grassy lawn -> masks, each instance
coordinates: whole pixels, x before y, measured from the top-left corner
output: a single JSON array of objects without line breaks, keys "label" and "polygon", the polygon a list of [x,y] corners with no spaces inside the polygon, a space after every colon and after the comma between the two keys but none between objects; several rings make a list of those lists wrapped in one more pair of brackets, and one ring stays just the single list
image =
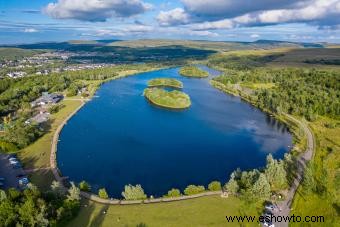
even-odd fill
[{"label": "grassy lawn", "polygon": [[175,90],[171,91],[170,92],[160,88],[152,87],[154,88],[146,88],[144,91],[144,95],[150,102],[154,104],[162,107],[169,108],[180,109],[189,107],[191,104],[190,98],[186,93],[179,91]]},{"label": "grassy lawn", "polygon": [[209,73],[203,70],[202,70],[195,66],[185,66],[181,68],[179,72],[182,76],[197,78],[201,78],[208,77],[209,75]]},{"label": "grassy lawn", "polygon": [[[339,214],[340,194],[340,130],[339,126],[340,122],[329,118],[321,118],[310,124],[316,138],[316,153],[314,158],[314,162],[316,166],[315,174],[319,182],[318,183],[326,187],[327,191],[322,196],[314,193],[306,193],[303,186],[299,187],[298,192],[295,196],[292,208],[295,215],[305,216],[309,215],[320,215],[324,216],[326,222],[324,226],[340,226]],[[334,127],[325,126],[330,124],[336,125]],[[320,226],[319,224],[314,226]]]},{"label": "grassy lawn", "polygon": [[[149,204],[138,205],[118,206],[108,206],[85,201],[82,203],[87,205],[86,207],[82,206],[80,213],[69,225],[74,227],[83,226],[118,226],[135,226],[143,222],[147,227],[157,226],[155,227],[180,226],[240,226],[239,223],[227,223],[225,216],[228,215],[258,215],[256,206],[245,204],[237,198],[233,197],[226,198],[222,198],[219,196],[210,196],[189,200],[169,203]],[[244,226],[258,226],[258,223],[244,223]],[[107,210],[106,215],[102,212]]]},{"label": "grassy lawn", "polygon": [[[25,169],[44,168],[49,167],[50,163],[50,158],[51,144],[54,133],[56,129],[67,116],[73,112],[76,108],[80,106],[81,102],[79,101],[65,100],[61,102],[65,105],[58,113],[52,115],[51,118],[52,123],[49,132],[45,134],[34,143],[17,153],[19,157],[23,163]],[[32,183],[38,186],[42,190],[48,190],[51,183],[54,179],[53,173],[49,170],[40,170],[38,171],[32,172],[29,176]]]}]

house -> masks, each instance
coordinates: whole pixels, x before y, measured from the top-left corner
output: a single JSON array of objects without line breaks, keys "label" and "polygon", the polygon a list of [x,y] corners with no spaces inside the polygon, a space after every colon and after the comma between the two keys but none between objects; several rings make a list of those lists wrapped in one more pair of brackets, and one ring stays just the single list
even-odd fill
[{"label": "house", "polygon": [[39,106],[43,106],[49,104],[55,104],[59,102],[63,99],[63,95],[59,94],[50,94],[47,92],[43,92],[41,97],[36,100],[32,102],[31,101],[31,106],[34,107]]},{"label": "house", "polygon": [[20,72],[22,71],[18,72],[11,72],[7,74],[8,77],[13,78],[13,79],[22,77],[26,75],[26,72]]},{"label": "house", "polygon": [[49,113],[45,111],[40,111],[38,114],[31,118],[25,121],[25,124],[32,124],[30,123],[34,122],[38,124],[41,124],[48,121],[49,119],[50,113]]}]

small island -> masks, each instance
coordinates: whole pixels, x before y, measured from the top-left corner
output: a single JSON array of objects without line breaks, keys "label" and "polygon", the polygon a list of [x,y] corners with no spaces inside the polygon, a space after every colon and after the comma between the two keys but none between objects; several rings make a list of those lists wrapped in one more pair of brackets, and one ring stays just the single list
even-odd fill
[{"label": "small island", "polygon": [[152,88],[146,88],[144,91],[144,95],[146,99],[148,99],[151,103],[161,107],[169,108],[174,109],[182,109],[187,108],[191,105],[191,101],[189,96],[183,92],[175,90],[171,91],[167,91],[163,89],[154,87]]},{"label": "small island", "polygon": [[181,68],[179,72],[180,74],[181,75],[186,77],[203,78],[208,77],[209,75],[209,73],[203,70],[202,70],[195,66],[185,66]]},{"label": "small island", "polygon": [[156,78],[149,81],[148,82],[148,86],[151,87],[169,87],[176,88],[180,89],[183,88],[183,83],[180,81],[175,79],[169,78]]}]

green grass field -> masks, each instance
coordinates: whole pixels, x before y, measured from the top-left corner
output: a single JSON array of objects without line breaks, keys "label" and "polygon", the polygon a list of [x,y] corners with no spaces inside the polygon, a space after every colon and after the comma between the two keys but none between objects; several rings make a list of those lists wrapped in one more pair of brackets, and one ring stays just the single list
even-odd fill
[{"label": "green grass field", "polygon": [[180,81],[175,79],[169,78],[156,78],[149,81],[148,82],[148,86],[151,87],[159,87],[157,86],[163,87],[167,87],[180,88],[178,89],[183,88],[183,83]]},{"label": "green grass field", "polygon": [[187,108],[191,105],[191,101],[189,96],[185,93],[180,91],[175,90],[171,91],[167,91],[163,89],[154,87],[152,88],[146,88],[144,91],[144,96],[152,103],[158,106],[164,107],[167,108],[180,109]]},{"label": "green grass field", "polygon": [[187,77],[198,78],[204,78],[209,76],[209,73],[203,70],[202,70],[195,66],[183,66],[179,71],[180,75]]},{"label": "green grass field", "polygon": [[[316,152],[314,158],[314,162],[316,166],[315,174],[319,182],[318,183],[326,187],[326,192],[321,195],[314,193],[307,193],[303,186],[299,187],[298,192],[295,196],[292,208],[295,215],[305,216],[309,215],[324,215],[326,223],[321,226],[340,226],[339,214],[340,194],[340,168],[339,170],[340,162],[340,127],[339,129],[340,122],[335,120],[324,117],[320,117],[317,121],[310,124],[311,127],[315,135],[316,141]],[[335,126],[330,128],[325,126],[331,124]],[[320,226],[319,224],[314,226]]]},{"label": "green grass field", "polygon": [[56,129],[67,116],[72,113],[75,109],[81,105],[81,102],[76,100],[77,101],[69,100],[65,100],[61,103],[65,105],[58,113],[51,116],[51,123],[52,121],[51,127],[48,132],[45,134],[34,143],[20,151],[18,154],[20,159],[23,163],[26,169],[38,168],[42,168],[49,167],[50,161],[50,156],[51,144],[52,138]]},{"label": "green grass field", "polygon": [[[223,198],[219,196],[210,196],[190,200],[166,203],[119,206],[108,206],[100,204],[84,201],[79,215],[68,226],[72,227],[99,226],[109,227],[113,226],[117,227],[122,226],[132,226],[134,227],[143,222],[146,226],[151,227],[193,226],[197,227],[200,226],[240,226],[240,223],[228,223],[225,217],[227,215],[259,215],[257,211],[258,209],[256,205],[249,205],[244,203],[235,197]],[[246,223],[242,226],[258,226],[258,223]],[[102,213],[106,210],[106,214]]]}]

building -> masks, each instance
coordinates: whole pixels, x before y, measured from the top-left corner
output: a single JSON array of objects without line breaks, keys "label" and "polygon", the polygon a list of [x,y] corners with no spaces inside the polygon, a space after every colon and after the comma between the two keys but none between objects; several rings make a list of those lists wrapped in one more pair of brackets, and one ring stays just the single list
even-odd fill
[{"label": "building", "polygon": [[44,92],[41,97],[36,100],[32,102],[31,103],[31,107],[42,106],[44,106],[50,104],[55,104],[59,102],[64,98],[63,95],[59,94],[49,94],[48,92]]}]

